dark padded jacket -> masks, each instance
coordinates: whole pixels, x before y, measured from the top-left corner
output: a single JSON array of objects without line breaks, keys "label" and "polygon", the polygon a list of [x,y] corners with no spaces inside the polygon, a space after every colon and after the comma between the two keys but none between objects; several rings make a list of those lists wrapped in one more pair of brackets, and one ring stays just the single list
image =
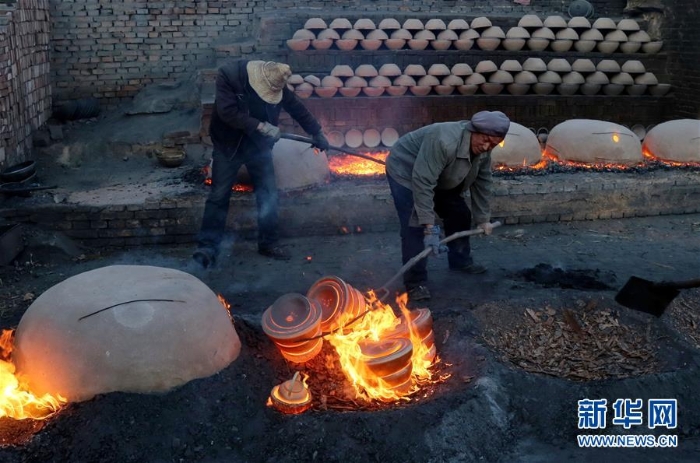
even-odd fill
[{"label": "dark padded jacket", "polygon": [[321,126],[293,92],[286,87],[283,91],[283,97],[280,103],[275,105],[264,102],[249,85],[246,67],[248,60],[236,60],[224,65],[219,69],[216,84],[216,94],[210,129],[210,133],[215,149],[231,156],[240,151],[254,149],[271,149],[266,138],[257,132],[256,128],[261,121],[278,126],[280,113],[283,108],[309,135],[314,135],[321,131]]}]

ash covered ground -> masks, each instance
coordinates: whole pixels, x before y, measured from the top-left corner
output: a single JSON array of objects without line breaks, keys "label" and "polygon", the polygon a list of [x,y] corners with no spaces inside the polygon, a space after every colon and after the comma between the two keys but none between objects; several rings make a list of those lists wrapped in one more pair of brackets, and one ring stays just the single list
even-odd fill
[{"label": "ash covered ground", "polygon": [[[697,290],[685,290],[660,319],[621,307],[612,298],[632,274],[652,280],[680,280],[700,277],[700,214],[633,219],[504,226],[489,237],[473,238],[474,258],[489,267],[489,272],[477,277],[449,272],[445,258],[430,259],[431,308],[438,351],[451,378],[412,401],[377,410],[323,410],[317,407],[299,416],[284,416],[265,405],[271,387],[290,378],[294,369],[285,363],[260,328],[261,314],[277,297],[289,292],[305,293],[320,276],[337,275],[362,291],[380,286],[400,268],[399,233],[363,234],[296,238],[285,241],[294,257],[290,262],[269,261],[256,253],[254,242],[229,240],[218,267],[208,272],[198,271],[190,261],[191,246],[133,248],[116,252],[83,248],[77,258],[42,239],[33,239],[15,264],[0,270],[0,327],[14,328],[33,299],[66,277],[111,264],[159,265],[191,272],[228,300],[243,347],[239,359],[215,376],[193,381],[164,395],[113,393],[67,407],[46,423],[0,421],[0,433],[4,440],[25,438],[24,442],[0,448],[1,462],[294,462],[307,461],[332,462],[557,462],[562,461],[695,462],[700,448],[700,404],[696,399],[700,375],[700,297]],[[577,401],[581,399],[654,398],[678,398],[678,429],[671,430],[625,429],[610,425],[599,433],[672,434],[679,436],[678,449],[577,449]],[[627,347],[618,355],[641,353],[643,361],[630,362],[631,368],[619,368],[596,355],[595,374],[588,380],[575,360],[561,354],[561,348],[582,352],[610,339]],[[600,328],[601,320],[619,324],[615,330]],[[556,285],[557,274],[565,284]]]}]

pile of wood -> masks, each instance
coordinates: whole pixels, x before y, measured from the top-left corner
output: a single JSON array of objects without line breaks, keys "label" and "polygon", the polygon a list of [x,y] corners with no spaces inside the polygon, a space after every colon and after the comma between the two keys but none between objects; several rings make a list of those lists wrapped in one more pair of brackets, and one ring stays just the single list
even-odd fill
[{"label": "pile of wood", "polygon": [[540,310],[526,309],[521,323],[511,329],[485,337],[486,342],[505,360],[527,371],[580,381],[633,377],[655,372],[659,365],[649,329],[646,333],[622,323],[613,311],[596,309],[592,303],[582,310],[557,310],[547,307]]}]

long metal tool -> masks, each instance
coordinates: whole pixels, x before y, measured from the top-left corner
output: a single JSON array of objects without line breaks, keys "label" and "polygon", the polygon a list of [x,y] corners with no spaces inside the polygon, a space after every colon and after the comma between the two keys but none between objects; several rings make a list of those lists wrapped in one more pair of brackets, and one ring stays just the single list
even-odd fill
[{"label": "long metal tool", "polygon": [[[390,294],[390,288],[392,284],[408,270],[418,263],[420,261],[432,253],[431,248],[426,248],[420,253],[412,258],[405,264],[401,268],[395,275],[376,291],[379,301],[384,302]],[[457,239],[469,236],[477,235],[485,233],[482,229],[475,229],[455,233],[440,241],[440,245],[444,245]],[[490,224],[495,228],[503,225],[499,220]]]},{"label": "long metal tool", "polygon": [[[351,149],[338,147],[339,146],[330,145],[329,148],[331,150],[355,156],[375,162],[379,164],[386,165],[385,161],[378,159]],[[294,134],[286,133],[282,133],[281,138],[312,144],[313,144],[312,138]]]}]

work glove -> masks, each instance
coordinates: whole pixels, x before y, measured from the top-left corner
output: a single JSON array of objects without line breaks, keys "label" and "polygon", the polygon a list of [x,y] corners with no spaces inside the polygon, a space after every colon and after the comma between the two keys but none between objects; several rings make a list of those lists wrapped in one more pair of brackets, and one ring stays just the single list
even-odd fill
[{"label": "work glove", "polygon": [[260,124],[257,129],[262,135],[270,139],[275,142],[279,140],[281,136],[281,131],[277,126],[273,125],[268,122],[263,122],[261,127]]},{"label": "work glove", "polygon": [[313,136],[312,141],[312,146],[322,151],[327,151],[330,147],[329,142],[322,132],[319,132]]},{"label": "work glove", "polygon": [[440,254],[440,228],[437,224],[432,226],[424,228],[424,241],[423,239],[425,249],[431,248],[432,252],[432,255],[437,256]]},{"label": "work glove", "polygon": [[490,235],[494,229],[493,225],[489,222],[485,222],[480,224],[479,225],[478,223],[477,228],[482,230],[484,231],[484,235]]}]

